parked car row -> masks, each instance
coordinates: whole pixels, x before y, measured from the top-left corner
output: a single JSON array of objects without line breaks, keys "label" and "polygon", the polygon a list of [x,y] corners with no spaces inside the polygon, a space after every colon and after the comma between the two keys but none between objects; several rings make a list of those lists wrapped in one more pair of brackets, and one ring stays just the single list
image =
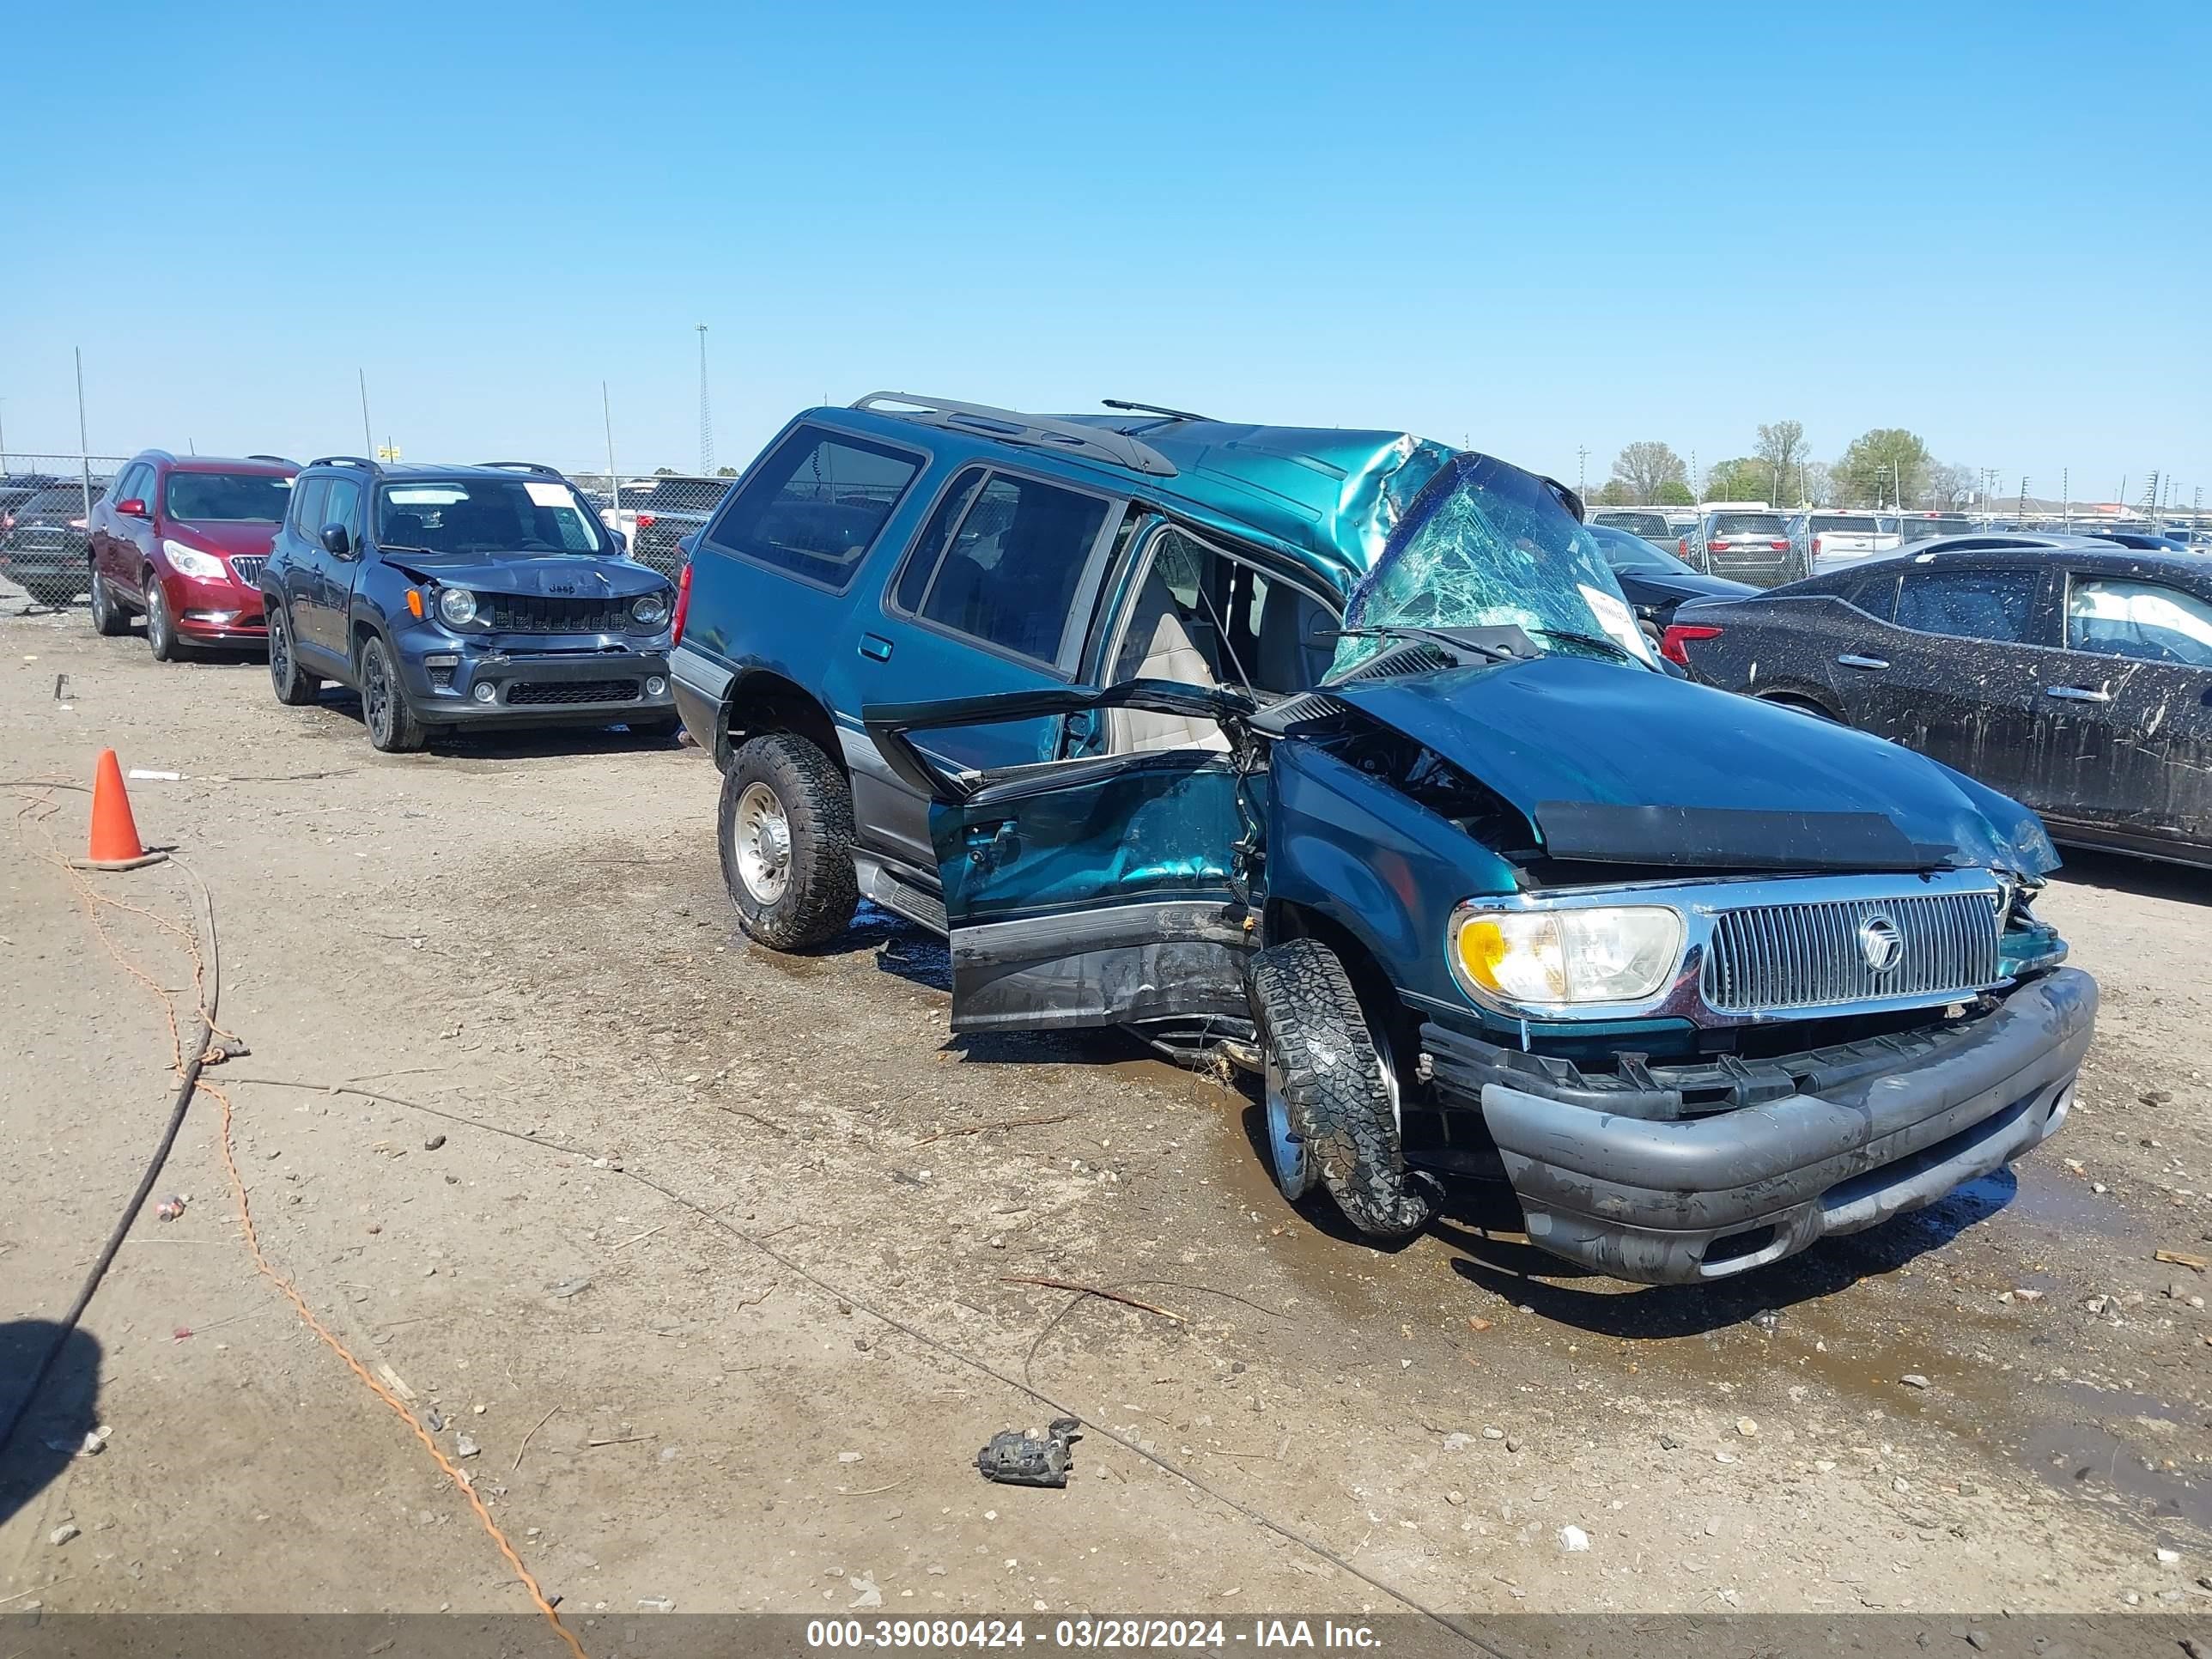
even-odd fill
[{"label": "parked car row", "polygon": [[190,649],[265,648],[275,696],[287,705],[314,702],[325,681],[357,690],[370,742],[386,752],[419,749],[431,736],[470,728],[621,724],[644,736],[673,738],[678,726],[666,670],[675,592],[666,578],[627,557],[620,539],[562,474],[534,463],[386,467],[361,457],[327,457],[301,468],[277,457],[181,458],[157,449],[132,459],[92,511],[87,556],[92,625],[102,635],[121,635],[141,613],[150,652],[165,662]]},{"label": "parked car row", "polygon": [[[765,948],[803,951],[838,935],[865,899],[948,938],[955,1032],[1127,1025],[1178,1054],[1211,1048],[1260,1077],[1268,1160],[1286,1201],[1329,1201],[1358,1231],[1383,1239],[1419,1229],[1470,1181],[1504,1183],[1538,1248],[1627,1279],[1691,1284],[1740,1273],[1930,1202],[2039,1144],[2065,1121],[2097,999],[2033,902],[2057,856],[2033,813],[1958,769],[1775,700],[1696,683],[1679,659],[1737,631],[1686,619],[1781,603],[1602,526],[1556,480],[1402,433],[1267,428],[1124,404],[1103,416],[1048,416],[887,392],[797,416],[697,526],[675,581],[637,562],[569,480],[547,467],[136,457],[92,514],[94,623],[110,634],[143,611],[155,654],[263,644],[278,701],[306,703],[330,680],[356,688],[374,746],[404,751],[439,731],[553,720],[690,732],[722,772],[715,838],[739,925]],[[2085,629],[2147,627],[2131,588],[2084,605]],[[1764,524],[1712,523],[1699,547],[1767,553]]]}]

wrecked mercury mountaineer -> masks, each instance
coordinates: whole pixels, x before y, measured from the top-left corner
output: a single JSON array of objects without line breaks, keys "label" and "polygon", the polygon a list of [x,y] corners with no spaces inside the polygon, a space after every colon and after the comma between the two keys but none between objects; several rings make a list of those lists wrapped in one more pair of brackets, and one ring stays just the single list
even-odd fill
[{"label": "wrecked mercury mountaineer", "polygon": [[726,883],[748,933],[787,950],[833,938],[865,897],[949,936],[955,1031],[1125,1025],[1182,1050],[1215,1045],[1261,1076],[1273,1176],[1292,1201],[1320,1190],[1370,1237],[1418,1230],[1467,1177],[1509,1182],[1534,1245],[1623,1279],[1677,1284],[1734,1274],[1929,1203],[2034,1147],[2063,1123],[2092,1030],[2097,991],[2032,902],[2057,857],[2032,812],[1959,774],[1881,740],[1686,681],[1655,660],[1566,488],[1499,461],[1401,434],[1253,427],[1126,404],[1107,416],[1047,418],[898,394],[797,416],[725,500],[688,569],[674,672],[679,709],[725,772],[719,836]]}]

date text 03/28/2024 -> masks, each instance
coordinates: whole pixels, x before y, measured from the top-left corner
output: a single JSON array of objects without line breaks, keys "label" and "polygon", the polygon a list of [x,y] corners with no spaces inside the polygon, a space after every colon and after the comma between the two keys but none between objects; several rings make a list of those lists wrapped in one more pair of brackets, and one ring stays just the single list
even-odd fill
[{"label": "date text 03/28/2024", "polygon": [[1374,1651],[1381,1646],[1376,1632],[1367,1625],[1328,1620],[1255,1619],[1241,1628],[1220,1620],[1081,1617],[1030,1622],[1021,1619],[818,1620],[808,1621],[805,1638],[809,1650],[866,1649],[929,1650],[1026,1647],[1031,1641],[1054,1649],[1218,1651],[1237,1646],[1262,1650],[1310,1649]]}]

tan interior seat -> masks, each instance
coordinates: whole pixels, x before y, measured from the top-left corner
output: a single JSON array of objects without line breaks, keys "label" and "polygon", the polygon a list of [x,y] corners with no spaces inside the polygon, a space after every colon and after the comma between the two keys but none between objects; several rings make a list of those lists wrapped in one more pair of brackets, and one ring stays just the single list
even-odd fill
[{"label": "tan interior seat", "polygon": [[[1212,689],[1219,684],[1206,659],[1188,635],[1174,595],[1156,568],[1147,576],[1133,613],[1116,665],[1115,684],[1136,678],[1160,679]],[[1229,744],[1216,722],[1202,718],[1129,708],[1109,710],[1108,734],[1111,753],[1127,753],[1183,749],[1225,751]]]}]

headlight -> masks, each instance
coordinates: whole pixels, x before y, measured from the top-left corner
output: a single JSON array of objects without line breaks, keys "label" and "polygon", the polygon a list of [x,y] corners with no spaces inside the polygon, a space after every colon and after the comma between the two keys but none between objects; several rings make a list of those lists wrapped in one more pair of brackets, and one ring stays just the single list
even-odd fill
[{"label": "headlight", "polygon": [[1676,972],[1685,941],[1682,915],[1669,907],[1640,906],[1500,911],[1461,906],[1452,918],[1449,951],[1451,966],[1462,988],[1479,1001],[1521,1010],[1644,1000],[1664,990]]},{"label": "headlight", "polygon": [[213,555],[174,540],[164,538],[161,545],[170,565],[181,574],[201,580],[221,580],[228,574],[221,559]]},{"label": "headlight", "polygon": [[655,593],[640,597],[631,605],[630,613],[635,622],[642,628],[657,629],[667,621],[669,615],[668,605],[665,595]]},{"label": "headlight", "polygon": [[441,590],[438,603],[439,616],[447,624],[457,627],[467,625],[475,620],[477,615],[477,598],[472,592],[463,588],[447,587]]}]

